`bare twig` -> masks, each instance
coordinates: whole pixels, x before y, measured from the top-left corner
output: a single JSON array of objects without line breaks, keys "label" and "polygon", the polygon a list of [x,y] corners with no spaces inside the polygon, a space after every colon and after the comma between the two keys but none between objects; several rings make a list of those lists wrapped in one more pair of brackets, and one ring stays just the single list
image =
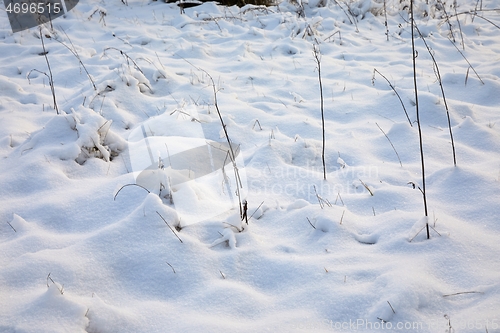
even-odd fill
[{"label": "bare twig", "polygon": [[[463,49],[464,51],[465,49],[465,45],[463,37],[463,32],[462,32],[460,20],[459,21],[458,15],[455,15],[458,25],[460,33]],[[457,1],[455,0],[454,1],[453,6],[455,14],[458,14],[457,13]]]},{"label": "bare twig", "polygon": [[262,205],[264,202],[263,200],[262,202],[255,210],[248,219],[249,221],[257,211]]},{"label": "bare twig", "polygon": [[[241,232],[245,229],[244,228],[243,226],[241,229],[238,227],[232,224],[226,222],[222,222],[222,223],[234,228],[239,232]],[[223,237],[224,237],[220,232],[218,233]]]},{"label": "bare twig", "polygon": [[318,73],[318,77],[320,93],[320,105],[322,124],[322,156],[323,172],[324,180],[328,179],[326,175],[325,152],[325,129],[324,108],[323,91],[321,75],[321,53],[318,45],[313,45],[313,53],[315,60],[317,64]]},{"label": "bare twig", "polygon": [[389,304],[389,305],[394,314],[396,313],[393,307],[389,301],[386,302]]},{"label": "bare twig", "polygon": [[[478,15],[477,12],[467,11],[468,12],[464,12],[453,14],[455,15],[450,15],[450,17],[462,15],[472,14],[475,16],[473,17],[478,17],[486,21],[498,29],[500,29],[500,26],[496,24],[490,20],[481,15]],[[498,9],[492,9],[489,11],[498,11]],[[480,10],[483,11],[488,11],[486,10]]]},{"label": "bare twig", "polygon": [[377,122],[376,124],[377,126],[385,136],[387,138],[391,145],[395,153],[396,154],[401,166],[402,167],[403,167],[400,157],[393,144],[390,139],[387,135],[378,124]]},{"label": "bare twig", "polygon": [[434,228],[434,227],[429,225],[430,228],[434,231],[440,236],[442,235]]},{"label": "bare twig", "polygon": [[447,21],[450,33],[451,36],[453,40],[453,43],[455,43],[455,38],[452,27],[449,17],[449,16],[446,10],[446,5],[442,3],[442,1],[441,0],[437,0],[437,1],[441,6],[445,15],[446,21]]},{"label": "bare twig", "polygon": [[39,33],[42,45],[43,50],[43,54],[45,58],[48,68],[50,76],[50,80],[49,83],[50,85],[53,98],[54,108],[55,109],[57,114],[59,114],[58,106],[57,106],[55,90],[53,79],[53,77],[49,61],[47,56],[47,52],[45,48],[43,36],[41,26],[39,28]]},{"label": "bare twig", "polygon": [[252,127],[252,131],[254,129],[256,124],[258,124],[261,131],[262,129],[261,125],[258,119],[256,119]]},{"label": "bare twig", "polygon": [[129,64],[129,60],[133,63],[134,67],[144,75],[144,73],[134,60],[125,52],[117,48],[113,47],[106,47],[108,48],[104,49],[104,53],[108,50],[114,50],[120,52],[121,55],[126,59],[127,63],[128,66]]},{"label": "bare twig", "polygon": [[445,297],[447,297],[459,295],[466,294],[471,294],[475,293],[484,294],[484,292],[472,291],[467,291],[463,292],[459,292],[450,294],[446,294],[442,296]]},{"label": "bare twig", "polygon": [[186,59],[181,57],[182,59],[195,68],[205,73],[209,77],[213,91],[214,99],[214,105],[218,115],[223,130],[227,141],[234,172],[235,173],[236,189],[236,194],[238,198],[240,214],[240,218],[245,219],[248,225],[248,222],[241,197],[241,193],[240,188],[243,188],[237,164],[236,163],[236,155],[232,144],[227,131],[226,125],[223,120],[221,112],[218,105],[217,96],[217,91],[215,83],[211,75],[205,70],[201,68],[195,66],[190,62]]},{"label": "bare twig", "polygon": [[63,284],[60,288],[51,277],[51,273],[49,273],[47,277],[47,286],[49,289],[49,285],[48,281],[50,280],[59,291],[62,296],[64,293],[64,286]]},{"label": "bare twig", "polygon": [[386,4],[386,0],[384,0],[383,3],[384,15],[385,19],[384,23],[386,30],[386,36],[388,42],[389,40],[389,33],[388,24],[387,15]]},{"label": "bare twig", "polygon": [[[412,47],[413,78],[414,84],[414,88],[416,108],[416,115],[418,128],[419,140],[420,154],[421,164],[422,178],[423,190],[421,191],[423,195],[424,210],[426,218],[428,216],[427,203],[426,193],[425,189],[425,168],[423,146],[422,133],[421,129],[419,108],[418,99],[418,88],[416,74],[417,76],[416,67],[416,58],[414,36],[415,27],[414,14],[414,0],[410,0],[411,27]],[[427,239],[430,239],[430,234],[428,222],[426,223]]]},{"label": "bare twig", "polygon": [[311,222],[307,216],[306,218],[307,220],[311,226],[315,229],[317,228],[311,223]]},{"label": "bare twig", "polygon": [[[347,13],[346,10],[336,1],[338,0],[334,0],[334,1],[342,10],[350,22],[350,23],[355,25],[356,32],[360,32],[359,31],[357,24],[357,20],[352,11],[347,3],[344,3],[345,6],[346,4],[347,9]],[[353,18],[352,21],[350,17],[351,16]],[[349,16],[349,13],[351,15]]]},{"label": "bare twig", "polygon": [[16,232],[18,231],[13,227],[11,223],[7,221],[7,224]]},{"label": "bare twig", "polygon": [[468,64],[470,69],[472,69],[482,84],[484,85],[484,83],[480,76],[479,75],[471,64],[460,49],[450,40],[450,41],[452,44],[457,50]]},{"label": "bare twig", "polygon": [[347,12],[346,11],[337,1],[338,0],[334,0],[334,1],[337,5],[338,6],[340,7],[352,25],[353,24],[355,23],[351,20],[351,19]]},{"label": "bare twig", "polygon": [[431,56],[434,66],[434,71],[440,87],[443,98],[446,111],[450,137],[452,149],[454,165],[455,167],[457,164],[456,159],[456,155],[454,141],[451,125],[449,110],[445,95],[442,81],[438,65],[433,53],[431,50],[424,37],[418,28],[418,27],[415,23],[415,28],[419,34],[427,49],[430,56]]},{"label": "bare twig", "polygon": [[427,225],[425,225],[415,234],[416,235],[409,240],[409,242],[413,242],[411,241],[416,238],[417,235],[418,236],[423,229],[426,228]]},{"label": "bare twig", "polygon": [[372,196],[374,196],[374,194],[368,186],[360,179],[359,180],[361,183],[370,194]]},{"label": "bare twig", "polygon": [[169,228],[172,232],[179,240],[182,244],[184,242],[181,239],[168,223],[158,211],[156,211],[156,212]]},{"label": "bare twig", "polygon": [[85,71],[95,91],[97,90],[95,83],[88,71],[86,67],[83,63],[78,53],[71,40],[64,30],[63,31],[64,33],[69,40],[72,46],[72,48],[71,48],[61,41],[54,39],[54,40],[58,42],[69,50],[77,59]]},{"label": "bare twig", "polygon": [[403,102],[399,94],[396,90],[395,88],[389,80],[381,73],[376,69],[374,67],[374,71],[372,79],[372,85],[374,84],[375,80],[375,73],[377,73],[385,79],[398,98],[402,106],[408,121],[411,127],[413,126]]},{"label": "bare twig", "polygon": [[118,194],[124,187],[131,186],[137,186],[144,189],[145,190],[149,193],[151,193],[148,189],[140,185],[136,184],[128,184],[124,185],[118,190],[116,194],[115,194],[113,199],[115,200]]},{"label": "bare twig", "polygon": [[345,205],[340,194],[340,192],[338,192],[338,194],[335,200],[334,204],[336,204],[338,199],[340,199],[340,202],[341,200],[343,206],[345,206]]},{"label": "bare twig", "polygon": [[166,262],[171,268],[172,269],[174,274],[176,273],[175,269],[174,268],[170,263]]},{"label": "bare twig", "polygon": [[314,184],[313,186],[314,190],[319,203],[321,208],[323,209],[325,204],[330,207],[332,207],[331,203],[326,199],[322,198],[318,193]]},{"label": "bare twig", "polygon": [[342,42],[341,31],[339,30],[335,32],[322,40],[326,41],[328,39],[332,38],[334,35],[338,34],[339,36],[340,41],[340,45],[342,45]]}]

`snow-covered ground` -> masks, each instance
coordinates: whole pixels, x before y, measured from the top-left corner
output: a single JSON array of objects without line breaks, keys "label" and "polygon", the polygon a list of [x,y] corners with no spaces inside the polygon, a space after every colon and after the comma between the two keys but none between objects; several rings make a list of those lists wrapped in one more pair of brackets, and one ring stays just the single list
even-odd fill
[{"label": "snow-covered ground", "polygon": [[[339,2],[313,0],[268,7],[224,7],[209,3],[180,12],[177,6],[159,1],[82,0],[69,14],[42,28],[44,48],[38,28],[12,34],[5,11],[0,18],[0,332],[341,332],[345,331],[444,332],[500,332],[500,32],[496,1],[481,1],[481,16],[459,15],[460,28],[451,1],[445,1],[452,29],[436,7],[416,0],[415,19],[439,66],[455,142],[457,166],[454,166],[445,105],[430,55],[420,38],[416,38],[418,94],[425,163],[430,240],[426,239],[419,143],[415,109],[410,26],[406,3],[387,1],[388,41],[382,1]],[[240,196],[248,201],[248,225],[239,221],[233,164],[215,151],[229,147],[214,102],[214,86],[218,106],[234,149],[241,181]],[[320,89],[313,45],[319,51],[324,101],[326,182],[323,178]],[[458,1],[457,13],[475,9],[476,0]],[[55,111],[46,60],[50,63],[59,115]],[[381,74],[389,80],[400,96],[410,121],[395,93]]]}]

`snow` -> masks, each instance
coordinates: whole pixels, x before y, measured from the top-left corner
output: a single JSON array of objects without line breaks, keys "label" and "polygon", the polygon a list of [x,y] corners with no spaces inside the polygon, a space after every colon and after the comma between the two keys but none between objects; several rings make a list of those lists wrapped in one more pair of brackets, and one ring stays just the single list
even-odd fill
[{"label": "snow", "polygon": [[[120,2],[88,0],[42,29],[60,115],[56,113],[38,28],[12,34],[6,14],[0,20],[0,332],[340,332],[347,331],[444,332],[500,332],[500,113],[499,29],[482,18],[459,15],[463,37],[454,16],[451,20],[453,36],[435,1],[415,1],[415,21],[437,60],[449,110],[457,158],[454,166],[445,105],[430,56],[423,42],[417,38],[417,77],[425,162],[428,217],[424,212],[421,189],[423,185],[416,118],[411,55],[411,31],[405,2],[387,1],[389,40],[385,34],[383,1],[284,1],[276,6],[223,7],[210,2],[181,12],[175,4],[147,0]],[[323,177],[321,108],[317,66],[313,54],[313,44],[320,50],[324,104],[326,181]],[[473,11],[477,1],[460,0],[457,12]],[[409,123],[394,90],[374,69],[386,76],[400,96],[410,118]],[[247,223],[240,218],[239,202],[248,202]],[[482,15],[498,25],[498,13],[484,11]],[[496,1],[482,1],[483,9],[495,9]],[[427,223],[431,238],[426,238]]]}]

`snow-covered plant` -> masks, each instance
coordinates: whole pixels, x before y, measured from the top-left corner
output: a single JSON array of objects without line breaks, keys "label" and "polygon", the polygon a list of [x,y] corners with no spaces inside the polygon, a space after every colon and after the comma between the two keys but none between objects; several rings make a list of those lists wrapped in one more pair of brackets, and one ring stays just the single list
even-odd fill
[{"label": "snow-covered plant", "polygon": [[[128,86],[137,86],[142,94],[147,91],[153,93],[149,80],[146,78],[144,73],[133,58],[130,57],[127,53],[120,49],[113,47],[109,47],[104,50],[104,55],[107,55],[107,51],[117,51],[122,55],[126,62],[128,71],[123,73],[121,76],[122,81]],[[131,66],[132,63],[133,69]]]},{"label": "snow-covered plant", "polygon": [[126,148],[124,140],[110,129],[112,121],[104,119],[103,117],[91,110],[81,107],[78,111],[72,110],[72,117],[74,122],[73,129],[77,132],[78,136],[76,143],[81,150],[75,161],[83,165],[87,159],[92,157],[102,159],[108,162],[110,161]]},{"label": "snow-covered plant", "polygon": [[54,115],[40,130],[33,132],[29,139],[17,148],[22,154],[40,149],[40,152],[47,156],[52,156],[64,161],[74,161],[82,165],[90,158],[98,158],[108,162],[110,161],[126,148],[125,141],[111,129],[111,121],[107,120],[95,112],[87,108],[80,106],[70,114],[66,114]]}]

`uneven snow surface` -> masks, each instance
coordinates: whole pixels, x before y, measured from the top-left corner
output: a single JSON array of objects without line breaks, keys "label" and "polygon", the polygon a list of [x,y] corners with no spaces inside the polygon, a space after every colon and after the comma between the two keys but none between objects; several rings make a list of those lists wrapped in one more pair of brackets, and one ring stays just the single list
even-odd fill
[{"label": "uneven snow surface", "polygon": [[[422,175],[414,90],[409,2],[387,1],[388,41],[382,1],[318,1],[286,2],[270,7],[225,7],[210,3],[187,9],[183,15],[176,5],[157,1],[82,0],[69,14],[39,28],[12,34],[5,11],[0,17],[0,332],[102,332],[382,332],[500,332],[500,33],[497,1],[458,0],[456,12],[452,1],[444,1],[449,23],[439,2],[415,0],[415,20],[431,51],[415,33],[418,98],[424,155],[428,217],[423,210]],[[327,179],[323,181],[321,99],[315,50],[320,62],[326,145],[324,151]],[[237,194],[248,202],[248,225],[240,219]],[[446,104],[449,110],[457,163],[454,167]],[[437,62],[447,104],[443,98],[430,53]],[[237,157],[232,164],[222,120]],[[47,59],[50,65],[59,114],[55,111]],[[477,16],[461,14],[482,6]],[[383,76],[391,82],[400,99]]]}]

